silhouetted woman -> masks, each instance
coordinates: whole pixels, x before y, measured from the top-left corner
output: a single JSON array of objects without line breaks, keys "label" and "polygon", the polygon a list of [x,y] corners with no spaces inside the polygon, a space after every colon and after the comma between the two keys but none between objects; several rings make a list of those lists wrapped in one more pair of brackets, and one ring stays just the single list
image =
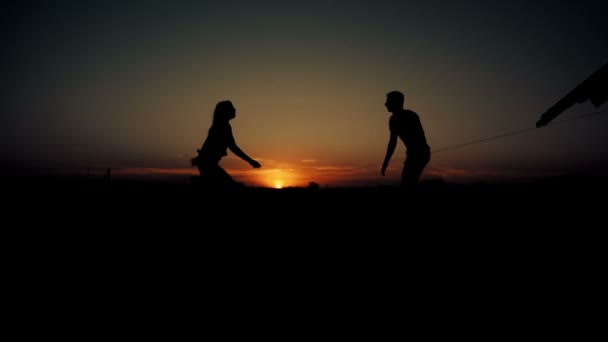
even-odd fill
[{"label": "silhouetted woman", "polygon": [[251,158],[238,147],[235,141],[229,121],[236,117],[236,110],[230,100],[217,103],[213,116],[213,121],[206,139],[198,153],[197,157],[191,159],[191,164],[197,167],[203,179],[204,183],[219,187],[227,187],[239,184],[219,165],[220,160],[227,155],[227,149],[229,149],[236,155],[249,163],[252,167],[257,168],[261,167],[260,163]]}]

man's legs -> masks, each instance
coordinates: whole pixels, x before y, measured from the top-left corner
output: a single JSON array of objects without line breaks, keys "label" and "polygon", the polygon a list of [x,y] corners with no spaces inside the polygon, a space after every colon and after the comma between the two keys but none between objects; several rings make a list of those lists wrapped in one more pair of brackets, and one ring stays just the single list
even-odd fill
[{"label": "man's legs", "polygon": [[408,155],[405,160],[401,178],[401,188],[408,190],[412,190],[416,188],[418,184],[419,179],[424,169],[430,160],[430,152],[426,153],[412,154]]}]

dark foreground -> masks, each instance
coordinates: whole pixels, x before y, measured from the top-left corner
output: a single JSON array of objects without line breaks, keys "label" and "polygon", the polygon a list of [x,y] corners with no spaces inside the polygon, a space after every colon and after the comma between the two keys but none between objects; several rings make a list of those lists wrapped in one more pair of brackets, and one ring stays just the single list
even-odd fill
[{"label": "dark foreground", "polygon": [[604,240],[606,181],[584,178],[557,178],[535,183],[502,185],[482,184],[457,185],[438,182],[423,182],[418,192],[409,196],[392,187],[292,189],[244,188],[228,190],[213,190],[190,184],[175,184],[148,182],[132,182],[55,178],[14,178],[4,184],[4,233],[18,235],[28,243],[41,248],[63,249],[106,250],[103,255],[144,250],[163,253],[172,258],[187,253],[204,254],[206,258],[267,255],[277,259],[295,253],[301,258],[315,257],[326,253],[347,255],[363,253],[374,257],[385,255],[389,258],[448,258],[470,254],[480,258],[496,253],[508,258],[535,253],[555,255],[551,250],[578,256],[601,250],[592,246]]},{"label": "dark foreground", "polygon": [[67,223],[76,222],[83,226],[99,224],[105,220],[114,219],[113,225],[120,223],[129,225],[166,224],[170,226],[199,226],[212,223],[215,227],[260,226],[278,225],[285,227],[307,224],[308,228],[317,227],[341,227],[347,225],[386,228],[410,228],[414,223],[418,227],[481,223],[487,226],[519,223],[545,224],[562,223],[590,224],[586,219],[602,218],[608,181],[602,178],[555,178],[532,183],[510,184],[448,184],[437,181],[422,182],[416,193],[404,193],[397,187],[325,188],[296,188],[278,189],[247,187],[228,189],[212,189],[194,184],[180,184],[144,181],[119,181],[91,180],[79,178],[14,177],[4,179],[4,205],[8,213],[18,214],[23,219],[61,220]]},{"label": "dark foreground", "polygon": [[7,268],[12,268],[12,279],[22,279],[20,286],[32,293],[39,293],[41,288],[54,291],[48,298],[66,298],[58,295],[95,288],[90,295],[104,301],[116,293],[143,294],[146,301],[164,291],[187,302],[197,293],[215,294],[229,292],[231,296],[260,297],[260,293],[282,293],[291,301],[297,297],[308,303],[313,297],[345,295],[353,306],[361,292],[374,296],[390,295],[386,302],[402,295],[435,299],[443,305],[459,298],[466,302],[455,305],[458,309],[470,306],[471,299],[499,308],[515,306],[518,312],[532,302],[547,308],[563,304],[564,291],[572,289],[572,284],[593,284],[595,275],[601,275],[604,235],[606,182],[590,179],[553,179],[532,184],[492,185],[485,184],[455,185],[432,182],[422,184],[418,193],[408,197],[391,187],[359,188],[284,189],[244,188],[216,192],[196,186],[143,182],[110,182],[76,179],[12,178],[3,183],[3,233]]}]

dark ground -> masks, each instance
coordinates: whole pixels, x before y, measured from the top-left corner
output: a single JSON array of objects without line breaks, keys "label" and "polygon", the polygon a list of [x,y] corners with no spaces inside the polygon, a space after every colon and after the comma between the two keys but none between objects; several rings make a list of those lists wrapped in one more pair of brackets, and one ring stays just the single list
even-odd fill
[{"label": "dark ground", "polygon": [[150,249],[169,253],[172,257],[184,253],[205,253],[219,249],[222,257],[229,257],[228,250],[257,255],[272,251],[275,256],[297,252],[300,257],[313,257],[320,253],[362,253],[375,256],[384,255],[392,259],[408,255],[413,258],[455,255],[506,252],[502,257],[512,257],[548,250],[581,254],[600,250],[593,247],[604,240],[607,184],[604,179],[582,178],[556,178],[528,184],[447,184],[435,181],[421,183],[418,193],[408,197],[393,187],[292,189],[245,188],[221,191],[214,191],[190,184],[109,181],[72,178],[17,178],[4,178],[3,191],[4,234],[14,234],[35,246],[104,249],[109,253]]},{"label": "dark ground", "polygon": [[216,226],[234,226],[255,224],[288,226],[308,224],[307,228],[352,225],[387,229],[416,227],[481,223],[488,226],[495,226],[519,220],[533,224],[553,224],[557,222],[568,224],[567,220],[574,220],[578,224],[590,225],[587,219],[603,216],[608,178],[559,177],[528,183],[506,184],[449,184],[436,180],[422,182],[417,193],[404,194],[396,187],[385,186],[352,188],[293,188],[279,189],[247,187],[220,190],[207,188],[194,184],[181,184],[146,181],[110,181],[99,179],[56,177],[8,177],[3,180],[4,205],[8,213],[21,213],[22,217],[40,219],[43,212],[47,218],[79,219],[82,225],[99,223],[105,219],[113,218],[130,225],[157,224],[167,220],[166,224],[191,226],[205,222],[212,223]]},{"label": "dark ground", "polygon": [[155,299],[159,295],[189,304],[195,298],[206,300],[231,298],[260,307],[269,299],[294,306],[324,308],[335,302],[347,309],[361,304],[360,296],[390,305],[404,299],[422,301],[428,309],[454,310],[449,317],[461,317],[462,311],[474,308],[483,317],[485,312],[517,312],[536,324],[536,310],[560,313],[577,298],[589,303],[603,271],[606,181],[587,178],[557,178],[529,184],[494,185],[488,184],[459,185],[425,181],[416,197],[404,197],[395,187],[355,188],[285,189],[244,188],[230,191],[212,191],[189,184],[108,181],[67,178],[12,178],[3,179],[3,237],[5,274],[14,291],[27,293],[26,297],[54,308],[64,305],[66,298],[86,306],[93,299],[101,307],[119,298],[116,308],[134,300],[142,309],[158,304]]}]

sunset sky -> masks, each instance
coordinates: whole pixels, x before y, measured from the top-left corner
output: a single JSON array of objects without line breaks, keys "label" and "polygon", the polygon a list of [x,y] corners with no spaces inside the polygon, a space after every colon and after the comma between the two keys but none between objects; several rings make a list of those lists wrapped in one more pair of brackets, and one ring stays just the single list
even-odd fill
[{"label": "sunset sky", "polygon": [[[220,163],[236,179],[249,185],[275,187],[301,186],[313,181],[323,186],[397,184],[405,156],[405,148],[400,141],[385,178],[379,174],[389,136],[385,94],[395,89],[405,93],[405,107],[419,113],[430,147],[435,151],[477,140],[534,127],[541,114],[608,61],[608,1],[388,1],[384,0],[230,1],[68,1],[4,1],[0,6],[2,50],[0,158],[3,168],[32,173],[102,173],[110,167],[114,177],[175,177],[180,180],[199,173],[188,163],[205,139],[217,101],[231,100],[238,111],[231,123],[238,146],[263,165],[258,170],[230,153]],[[433,154],[422,179],[442,178],[447,181],[506,180],[574,173],[608,173],[608,118],[605,114]],[[607,103],[597,109],[589,101],[573,106],[554,120],[559,121],[587,113],[608,110]]]}]

